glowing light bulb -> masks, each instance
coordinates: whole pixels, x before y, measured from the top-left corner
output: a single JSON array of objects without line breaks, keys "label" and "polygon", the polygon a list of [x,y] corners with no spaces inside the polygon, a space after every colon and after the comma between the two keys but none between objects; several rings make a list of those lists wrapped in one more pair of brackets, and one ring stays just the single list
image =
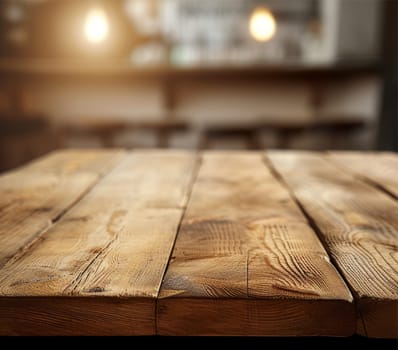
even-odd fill
[{"label": "glowing light bulb", "polygon": [[249,26],[251,35],[255,40],[263,42],[270,40],[275,34],[276,30],[276,22],[274,17],[270,11],[265,8],[260,7],[255,9],[250,18]]},{"label": "glowing light bulb", "polygon": [[95,8],[90,10],[86,18],[84,28],[84,32],[87,40],[92,43],[95,44],[99,43],[103,41],[107,38],[109,31],[109,25],[107,16],[104,10],[100,8]]}]

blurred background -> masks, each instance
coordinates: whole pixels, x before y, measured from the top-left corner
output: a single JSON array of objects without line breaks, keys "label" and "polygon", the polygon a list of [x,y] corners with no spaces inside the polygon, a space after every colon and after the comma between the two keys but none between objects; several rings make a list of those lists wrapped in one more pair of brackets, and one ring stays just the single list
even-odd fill
[{"label": "blurred background", "polygon": [[322,150],[329,149],[380,150],[398,150],[397,73],[397,0],[80,0],[0,0],[0,171],[12,168],[54,149],[73,147],[124,147],[131,148],[152,147],[198,149],[262,149],[266,148]]}]

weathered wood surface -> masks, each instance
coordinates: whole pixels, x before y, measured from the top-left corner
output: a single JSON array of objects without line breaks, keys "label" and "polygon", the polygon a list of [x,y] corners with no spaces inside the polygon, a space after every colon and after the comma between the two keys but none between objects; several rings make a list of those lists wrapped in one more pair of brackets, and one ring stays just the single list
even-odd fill
[{"label": "weathered wood surface", "polygon": [[[8,298],[0,298],[0,333],[27,333],[32,334],[44,332],[50,334],[155,334],[155,302],[187,197],[195,166],[195,156],[184,152],[157,153],[153,152],[137,152],[128,156],[85,197],[42,237],[42,241],[22,257],[2,270],[0,280],[0,295]],[[71,327],[68,326],[68,319],[73,320]],[[92,321],[97,323],[87,326]],[[82,299],[83,295],[90,299]],[[9,307],[11,299],[13,307]]]},{"label": "weathered wood surface", "polygon": [[158,334],[231,335],[349,335],[354,332],[353,325],[354,311],[351,294],[331,263],[325,250],[286,190],[282,187],[267,169],[260,154],[217,153],[203,155],[201,166],[181,227],[162,287],[158,307]]},{"label": "weathered wood surface", "polygon": [[398,174],[395,154],[285,152],[205,152],[200,155],[186,151],[75,151],[57,152],[0,177],[0,334],[85,334],[123,335],[168,334],[263,335],[277,336],[324,335],[348,336],[354,332],[371,337],[398,337],[398,202],[395,191]]},{"label": "weathered wood surface", "polygon": [[358,181],[350,174],[341,170],[327,160],[323,155],[305,152],[268,152],[268,156],[276,170],[283,178],[305,210],[319,229],[321,237],[339,269],[353,290],[358,310],[358,319],[357,332],[372,337],[398,337],[398,202],[375,188],[363,182]]},{"label": "weathered wood surface", "polygon": [[121,151],[63,151],[53,153],[48,156],[7,174],[0,176],[0,268],[12,257],[16,258],[16,252],[22,254],[25,248],[36,241],[46,229],[86,193],[98,180],[103,174],[109,171],[112,167],[123,155]]},{"label": "weathered wood surface", "polygon": [[353,173],[359,177],[382,188],[396,198],[398,198],[398,155],[393,153],[378,153],[340,152],[331,152],[330,155],[331,159],[343,168]]}]

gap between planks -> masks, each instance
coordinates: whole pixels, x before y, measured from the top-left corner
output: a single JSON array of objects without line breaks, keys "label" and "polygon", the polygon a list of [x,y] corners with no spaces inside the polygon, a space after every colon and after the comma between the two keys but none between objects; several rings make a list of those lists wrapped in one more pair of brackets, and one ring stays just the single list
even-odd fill
[{"label": "gap between planks", "polygon": [[[44,236],[64,215],[81,201],[108,173],[104,173],[99,176],[96,181],[89,185],[72,203],[63,210],[54,218],[49,220],[48,226],[43,229],[43,230],[38,232],[32,239],[23,246],[8,260],[4,266],[5,267],[14,263],[20,259],[31,249],[33,249],[36,244],[40,243]],[[110,173],[112,169],[109,169]]]},{"label": "gap between planks", "polygon": [[303,204],[299,201],[294,192],[286,182],[279,172],[276,169],[266,154],[264,156],[264,161],[266,165],[275,178],[286,190],[290,195],[291,199],[296,203],[304,217],[307,219],[308,223],[313,230],[316,234],[319,240],[322,244],[324,248],[327,252],[330,259],[335,268],[339,271],[341,277],[344,281],[346,285],[350,290],[351,294],[353,291],[350,285],[347,281],[339,266],[333,257],[330,253],[324,237],[321,230],[313,219],[308,213]]},{"label": "gap between planks", "polygon": [[[22,204],[13,210],[14,214],[28,211],[28,215],[19,220],[19,226],[25,220],[30,220],[32,234],[27,229],[19,233],[22,246],[16,241],[16,247],[8,246],[5,251],[9,251],[9,256],[4,255],[0,256],[0,269],[17,261],[42,240],[43,235],[51,229],[63,216],[83,199],[96,185],[101,179],[115,167],[125,154],[124,150],[116,149],[111,151],[107,150],[102,151],[82,150],[61,150],[52,152],[12,171],[2,174],[1,178],[5,187],[1,190],[11,191],[8,198],[11,202],[20,200]],[[75,195],[67,194],[71,197],[66,196],[65,203],[61,204],[64,198],[58,198],[56,192],[57,188],[63,186],[65,181],[72,185],[81,174],[84,180],[82,184],[78,184],[78,189]],[[18,198],[26,189],[19,189],[16,195],[14,183],[24,186],[32,193],[43,191],[46,195],[31,203],[22,197]],[[58,181],[55,189],[40,189],[43,183],[39,180],[35,186],[35,181],[30,185],[23,182],[25,173],[31,178],[42,177],[51,181]],[[52,202],[61,202],[55,204],[59,208],[48,206]],[[3,229],[2,235],[7,234]],[[35,225],[38,227],[35,232]],[[7,182],[11,184],[9,188]],[[11,227],[7,229],[13,231]]]},{"label": "gap between planks", "polygon": [[[381,152],[377,153],[371,152],[365,152],[361,153],[350,151],[326,151],[326,157],[333,165],[342,170],[350,173],[355,177],[391,197],[395,200],[398,200],[398,181],[397,177],[398,167],[398,155],[390,152]],[[370,163],[372,166],[368,167]]]},{"label": "gap between planks", "polygon": [[[343,271],[339,265],[330,253],[330,251],[321,230],[318,226],[315,221],[308,213],[303,204],[299,201],[291,187],[287,183],[280,173],[278,172],[266,153],[264,156],[264,161],[274,176],[289,193],[291,198],[297,205],[301,211],[303,215],[307,220],[310,226],[316,234],[319,240],[328,254],[331,262],[340,275],[352,295],[355,295],[355,290],[351,286],[348,281]],[[356,307],[356,299],[354,298],[353,302]],[[318,153],[323,154],[322,151]],[[355,311],[360,314],[358,310]],[[365,330],[365,326],[363,325],[363,326]]]},{"label": "gap between planks", "polygon": [[[187,207],[192,193],[193,186],[197,179],[199,172],[200,167],[202,163],[202,151],[193,153],[196,160],[192,173],[191,181],[188,186],[187,193],[187,199],[185,203],[182,208],[182,214],[179,221],[176,234],[174,240],[172,247],[170,251],[169,257],[161,278],[161,281],[158,295],[159,294],[165,277],[166,273],[170,263],[175,245],[181,228],[181,225],[185,216]],[[155,335],[159,335],[158,328],[158,309],[159,305],[158,303],[159,299],[159,295],[158,296],[155,300]]]}]

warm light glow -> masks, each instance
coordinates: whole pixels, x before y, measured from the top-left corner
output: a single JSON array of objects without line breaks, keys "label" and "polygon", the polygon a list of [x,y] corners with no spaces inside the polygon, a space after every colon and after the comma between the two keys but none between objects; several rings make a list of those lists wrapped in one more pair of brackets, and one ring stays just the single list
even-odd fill
[{"label": "warm light glow", "polygon": [[262,42],[270,40],[275,34],[276,30],[276,22],[274,17],[270,11],[265,8],[256,8],[251,16],[250,21],[250,32],[254,39],[258,41],[262,41]]},{"label": "warm light glow", "polygon": [[104,10],[100,8],[95,8],[90,10],[86,18],[84,28],[86,39],[90,42],[95,44],[103,41],[107,38],[109,31],[109,26],[108,19]]}]

